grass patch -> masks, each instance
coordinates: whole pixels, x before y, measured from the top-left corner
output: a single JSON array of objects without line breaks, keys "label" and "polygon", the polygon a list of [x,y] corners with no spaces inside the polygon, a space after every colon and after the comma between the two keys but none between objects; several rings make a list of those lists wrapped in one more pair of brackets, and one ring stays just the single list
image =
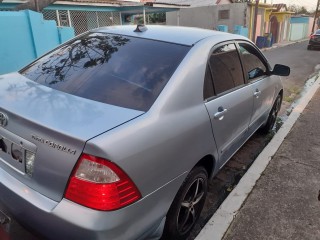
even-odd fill
[{"label": "grass patch", "polygon": [[285,102],[292,103],[300,94],[302,89],[298,88],[300,87],[295,86],[293,87],[288,89],[288,94],[286,97],[285,95],[283,99]]}]

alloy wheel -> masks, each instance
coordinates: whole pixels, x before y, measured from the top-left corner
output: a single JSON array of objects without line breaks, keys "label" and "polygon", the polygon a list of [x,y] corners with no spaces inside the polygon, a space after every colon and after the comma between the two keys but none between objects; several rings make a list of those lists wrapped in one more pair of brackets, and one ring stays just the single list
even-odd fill
[{"label": "alloy wheel", "polygon": [[178,230],[180,233],[182,235],[189,231],[193,226],[195,222],[198,218],[201,212],[202,208],[201,204],[199,204],[205,195],[205,192],[204,179],[200,178],[198,178],[194,180],[194,181],[190,186],[185,195],[181,204],[181,205],[177,218],[177,222]]}]

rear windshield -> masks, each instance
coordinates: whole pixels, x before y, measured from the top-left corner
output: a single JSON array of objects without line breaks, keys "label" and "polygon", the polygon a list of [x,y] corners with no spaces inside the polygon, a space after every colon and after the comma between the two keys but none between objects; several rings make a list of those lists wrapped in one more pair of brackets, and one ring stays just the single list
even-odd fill
[{"label": "rear windshield", "polygon": [[157,41],[124,36],[100,33],[90,33],[76,39],[44,56],[19,72],[34,81],[54,89],[85,98],[100,102],[143,111],[147,111],[152,105],[190,48],[187,46]]},{"label": "rear windshield", "polygon": [[317,34],[319,34],[320,36],[320,30],[318,30],[314,33]]}]

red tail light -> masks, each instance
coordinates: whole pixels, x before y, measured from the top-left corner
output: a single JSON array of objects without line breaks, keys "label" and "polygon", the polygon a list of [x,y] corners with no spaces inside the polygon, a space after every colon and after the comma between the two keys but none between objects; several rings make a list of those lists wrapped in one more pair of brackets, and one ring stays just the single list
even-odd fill
[{"label": "red tail light", "polygon": [[123,170],[113,163],[105,159],[100,158],[85,154],[82,154],[72,174],[65,194],[65,198],[87,207],[99,210],[109,211],[118,209],[127,206],[141,198],[141,194],[133,182]]},{"label": "red tail light", "polygon": [[310,39],[314,39],[315,37],[315,35],[311,35],[310,38]]}]

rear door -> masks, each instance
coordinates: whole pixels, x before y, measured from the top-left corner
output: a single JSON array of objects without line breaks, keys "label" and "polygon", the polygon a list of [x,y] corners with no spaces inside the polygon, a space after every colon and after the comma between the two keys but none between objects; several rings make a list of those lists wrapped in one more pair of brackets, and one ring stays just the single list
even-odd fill
[{"label": "rear door", "polygon": [[251,96],[253,96],[253,111],[250,123],[250,130],[254,131],[263,124],[266,120],[273,103],[273,99],[275,95],[275,84],[273,83],[272,76],[269,75],[268,72],[269,71],[267,62],[261,53],[251,44],[247,42],[239,42],[239,50],[241,57],[246,80],[251,88]]},{"label": "rear door", "polygon": [[251,116],[253,104],[251,88],[245,85],[243,74],[238,52],[234,43],[225,43],[214,48],[212,53],[209,58],[205,80],[205,87],[204,94],[205,102],[212,125],[212,129],[218,150],[220,161],[220,167],[226,162],[243,143],[246,139],[248,127]]}]

